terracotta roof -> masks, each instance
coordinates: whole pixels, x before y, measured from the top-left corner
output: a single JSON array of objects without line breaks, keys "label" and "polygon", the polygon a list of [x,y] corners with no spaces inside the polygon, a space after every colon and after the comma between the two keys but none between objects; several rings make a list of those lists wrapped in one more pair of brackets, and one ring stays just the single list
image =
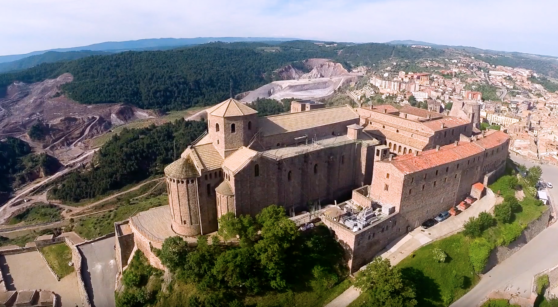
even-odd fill
[{"label": "terracotta roof", "polygon": [[479,183],[475,183],[473,186],[473,188],[477,190],[482,191],[484,190],[484,185],[482,183],[478,182]]},{"label": "terracotta roof", "polygon": [[439,118],[443,117],[443,115],[439,113],[429,111],[425,109],[418,108],[410,106],[405,106],[400,109],[400,113],[405,113],[417,116],[423,118],[427,118],[429,114],[432,118]]},{"label": "terracotta roof", "polygon": [[473,142],[462,142],[457,145],[452,144],[441,147],[439,151],[435,149],[425,151],[416,156],[409,154],[396,157],[390,163],[402,172],[407,174],[417,172],[439,166],[469,157],[473,155],[481,153],[485,150],[501,145],[510,138],[504,133],[496,130],[497,133],[493,133],[480,140]]},{"label": "terracotta roof", "polygon": [[247,106],[241,102],[234,99],[230,98],[212,108],[208,110],[208,114],[215,116],[224,117],[231,117],[249,115],[258,113],[257,111]]},{"label": "terracotta roof", "polygon": [[215,190],[216,192],[222,195],[229,196],[234,196],[234,192],[233,192],[229,183],[227,180],[224,180]]},{"label": "terracotta roof", "polygon": [[231,155],[225,159],[223,163],[223,167],[229,170],[235,174],[241,169],[254,157],[259,153],[253,150],[246,147],[241,147]]},{"label": "terracotta roof", "polygon": [[[465,125],[470,124],[470,121],[463,119],[455,117],[443,117],[445,118],[435,119],[437,120],[427,121],[423,122],[423,126],[424,125],[435,131],[444,130],[442,129],[452,128]],[[444,128],[442,128],[442,124],[444,124]]]},{"label": "terracotta roof", "polygon": [[386,113],[388,114],[399,113],[399,110],[393,106],[391,105],[376,105],[378,106],[366,107],[362,107],[365,109],[373,111],[380,113]]},{"label": "terracotta roof", "polygon": [[197,156],[198,160],[202,164],[204,169],[209,170],[213,170],[221,168],[222,162],[223,164],[223,159],[212,143],[207,143],[207,144],[192,146],[192,152]]},{"label": "terracotta roof", "polygon": [[399,133],[394,132],[386,129],[379,130],[377,129],[369,128],[364,131],[374,137],[378,138],[392,141],[407,145],[414,148],[422,150],[428,145],[428,141],[423,141],[419,139],[405,136]]},{"label": "terracotta roof", "polygon": [[166,176],[171,178],[178,179],[182,179],[198,177],[199,175],[197,170],[190,159],[191,158],[180,158],[172,163],[165,167],[164,171]]},{"label": "terracotta roof", "polygon": [[316,127],[325,126],[341,122],[352,120],[358,121],[359,117],[357,113],[349,106],[344,106],[340,107],[336,107],[312,110],[312,111],[271,116],[260,118],[259,123],[260,131],[265,136],[273,135],[290,132],[303,130]]}]

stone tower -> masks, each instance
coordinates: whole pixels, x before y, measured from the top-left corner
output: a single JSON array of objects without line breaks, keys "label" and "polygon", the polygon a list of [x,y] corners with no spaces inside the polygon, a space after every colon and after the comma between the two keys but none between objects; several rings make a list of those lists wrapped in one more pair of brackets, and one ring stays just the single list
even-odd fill
[{"label": "stone tower", "polygon": [[257,111],[250,108],[244,104],[232,98],[223,102],[208,110],[208,126],[209,136],[213,144],[219,153],[223,158],[227,157],[239,148],[248,145],[258,130]]},{"label": "stone tower", "polygon": [[166,177],[169,203],[171,212],[172,219],[171,226],[174,232],[180,235],[187,236],[195,236],[200,234],[200,213],[198,191],[198,179],[199,175],[197,170],[189,158],[181,158],[164,168]]}]

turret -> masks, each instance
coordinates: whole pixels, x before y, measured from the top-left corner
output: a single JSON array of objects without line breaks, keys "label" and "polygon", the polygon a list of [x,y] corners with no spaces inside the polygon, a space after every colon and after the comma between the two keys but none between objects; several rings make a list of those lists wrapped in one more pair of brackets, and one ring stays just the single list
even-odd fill
[{"label": "turret", "polygon": [[166,178],[167,184],[169,205],[172,217],[171,227],[177,234],[185,236],[195,236],[200,234],[200,216],[198,190],[198,181],[199,173],[189,158],[180,158],[166,167],[164,170]]}]

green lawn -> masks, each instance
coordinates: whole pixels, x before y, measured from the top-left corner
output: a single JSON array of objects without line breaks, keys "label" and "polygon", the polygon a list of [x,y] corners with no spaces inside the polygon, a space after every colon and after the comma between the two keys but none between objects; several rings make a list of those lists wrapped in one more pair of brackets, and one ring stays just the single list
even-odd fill
[{"label": "green lawn", "polygon": [[504,299],[492,299],[494,300],[490,300],[484,303],[481,307],[521,307],[518,305],[511,305],[508,300]]},{"label": "green lawn", "polygon": [[74,231],[84,238],[91,239],[114,232],[114,224],[115,222],[124,220],[142,211],[144,211],[157,206],[168,205],[168,199],[167,195],[158,195],[160,196],[137,200],[132,200],[129,205],[120,204],[118,207],[107,212],[99,215],[90,216],[76,221]]},{"label": "green lawn", "polygon": [[68,275],[74,271],[74,267],[68,265],[72,258],[71,251],[69,247],[64,243],[60,243],[58,244],[52,245],[45,247],[40,250],[43,255],[54,272],[61,278]]},{"label": "green lawn", "polygon": [[8,221],[8,225],[13,225],[18,224],[23,222],[27,224],[36,224],[40,223],[57,221],[61,220],[60,208],[52,205],[42,204],[38,204],[40,205],[35,205],[12,217]]}]

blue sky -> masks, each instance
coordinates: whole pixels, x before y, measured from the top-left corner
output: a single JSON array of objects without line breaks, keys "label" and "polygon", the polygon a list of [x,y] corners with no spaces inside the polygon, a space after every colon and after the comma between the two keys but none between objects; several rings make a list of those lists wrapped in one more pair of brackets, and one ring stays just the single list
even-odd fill
[{"label": "blue sky", "polygon": [[233,0],[4,0],[0,0],[0,55],[25,53],[38,50],[86,45],[106,41],[118,41],[148,38],[171,37],[179,38],[209,36],[295,37],[305,39],[362,42],[383,42],[402,39],[410,39],[442,44],[471,46],[496,50],[515,51],[558,56],[558,0],[470,0],[466,1],[446,0],[345,0]]}]

